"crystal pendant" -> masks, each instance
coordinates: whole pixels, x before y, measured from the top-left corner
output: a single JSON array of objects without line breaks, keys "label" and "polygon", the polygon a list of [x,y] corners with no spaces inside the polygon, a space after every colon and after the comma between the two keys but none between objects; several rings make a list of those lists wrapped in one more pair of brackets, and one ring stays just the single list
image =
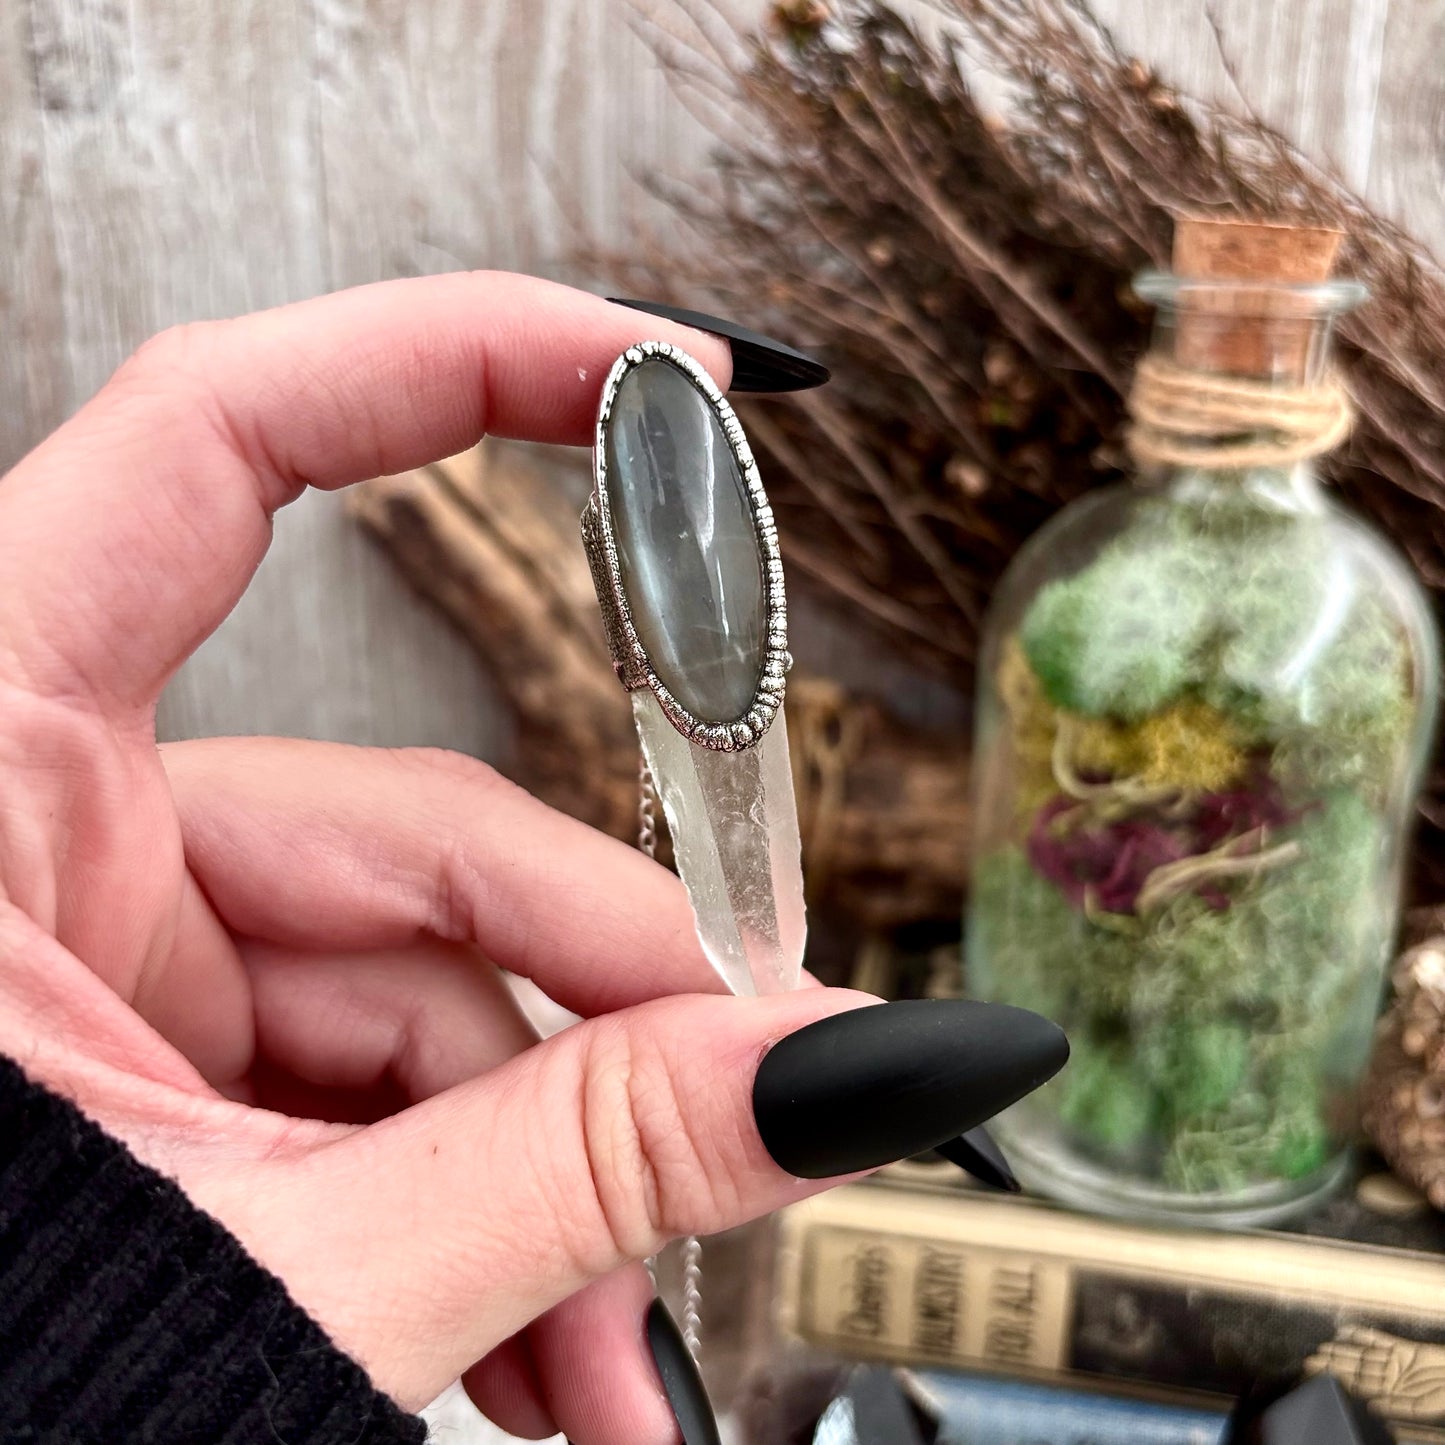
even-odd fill
[{"label": "crystal pendant", "polygon": [[798,825],[782,705],[788,657],[783,582],[775,525],[744,435],[728,403],[695,360],[664,342],[630,347],[612,369],[600,404],[595,493],[583,517],[583,534],[618,676],[629,690],[644,756],[668,822],[679,874],[688,889],[704,951],[735,994],[780,993],[798,985],[806,932]]}]

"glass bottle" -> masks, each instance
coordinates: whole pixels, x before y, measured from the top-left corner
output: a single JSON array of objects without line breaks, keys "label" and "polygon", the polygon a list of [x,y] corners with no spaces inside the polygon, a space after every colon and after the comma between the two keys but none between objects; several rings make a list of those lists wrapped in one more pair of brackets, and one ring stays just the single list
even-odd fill
[{"label": "glass bottle", "polygon": [[[1224,467],[1187,456],[1135,483],[1099,490],[1064,509],[1021,550],[995,595],[982,644],[975,758],[975,840],[966,954],[968,992],[1042,1011],[1066,1028],[1074,1053],[1060,1077],[997,1121],[998,1135],[1024,1182],[1072,1205],[1135,1216],[1243,1224],[1276,1221],[1310,1205],[1343,1178],[1356,1128],[1354,1098],[1365,1067],[1397,923],[1404,845],[1431,734],[1437,689],[1437,640],[1423,589],[1393,548],[1322,493],[1311,459],[1269,462],[1278,432],[1258,422],[1228,439]],[[1150,274],[1135,289],[1158,309],[1151,357],[1289,399],[1325,381],[1332,319],[1364,297],[1355,284]]]}]

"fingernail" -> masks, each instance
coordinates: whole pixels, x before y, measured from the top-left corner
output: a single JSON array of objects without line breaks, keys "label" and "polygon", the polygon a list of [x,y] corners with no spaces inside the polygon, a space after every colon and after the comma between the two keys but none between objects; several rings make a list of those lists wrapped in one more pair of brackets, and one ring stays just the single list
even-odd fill
[{"label": "fingernail", "polygon": [[753,1111],[765,1148],[781,1167],[797,1177],[824,1178],[870,1169],[935,1148],[974,1128],[1050,1079],[1068,1059],[1068,1043],[1062,1031],[1048,1020],[1021,1008],[966,1000],[910,1000],[864,1007],[820,1020],[782,1039],[764,1056],[753,1085]]},{"label": "fingernail", "polygon": [[611,297],[608,301],[720,336],[730,342],[733,358],[733,374],[729,391],[778,393],[813,388],[830,380],[830,370],[815,359],[785,344],[724,319],[701,312],[645,300]]},{"label": "fingernail", "polygon": [[937,1152],[982,1184],[991,1188],[1011,1193],[1020,1193],[1022,1187],[1002,1151],[982,1125],[936,1147]]},{"label": "fingernail", "polygon": [[711,1404],[694,1360],[673,1318],[661,1300],[657,1299],[650,1305],[646,1319],[648,1342],[667,1398],[676,1418],[685,1445],[721,1445],[719,1431]]}]

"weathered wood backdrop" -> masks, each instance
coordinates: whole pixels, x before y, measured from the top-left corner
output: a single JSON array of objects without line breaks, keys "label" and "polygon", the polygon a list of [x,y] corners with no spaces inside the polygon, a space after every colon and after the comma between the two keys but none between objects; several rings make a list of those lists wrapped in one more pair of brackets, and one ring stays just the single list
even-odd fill
[{"label": "weathered wood backdrop", "polygon": [[[681,24],[671,0],[115,0],[0,0],[0,470],[95,391],[119,360],[146,336],[174,321],[231,314],[383,277],[485,264],[560,275],[576,221],[616,245],[646,208],[629,176],[653,166],[683,177],[706,164],[706,138],[665,83],[636,29],[638,12]],[[242,606],[171,687],[161,718],[166,735],[272,731],[379,743],[432,742],[503,756],[508,732],[482,669],[459,640],[411,597],[330,496],[310,496],[280,517],[273,550]],[[1431,243],[1445,220],[1440,142],[1445,130],[1445,32],[1436,0],[1101,0],[1096,8],[1129,48],[1195,93],[1241,97]],[[765,0],[735,0],[746,14],[762,15]]]}]

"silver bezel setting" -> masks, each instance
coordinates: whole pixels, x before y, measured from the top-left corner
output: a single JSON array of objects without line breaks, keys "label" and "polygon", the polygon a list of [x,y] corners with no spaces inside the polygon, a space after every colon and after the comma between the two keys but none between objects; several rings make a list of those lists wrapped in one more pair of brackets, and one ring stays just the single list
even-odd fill
[{"label": "silver bezel setting", "polygon": [[[594,441],[594,490],[581,516],[582,535],[608,638],[614,669],[626,690],[651,689],[671,725],[693,743],[716,751],[733,752],[755,745],[766,732],[784,702],[786,676],[792,661],[787,648],[787,617],[782,565],[776,526],[749,444],[733,409],[704,368],[685,351],[667,342],[652,341],[632,345],[614,362],[601,394]],[[713,722],[696,717],[682,705],[658,677],[635,628],[623,585],[609,502],[605,442],[607,428],[622,380],[642,362],[663,359],[682,372],[713,408],[743,480],[758,540],[764,587],[764,649],[758,686],[745,713],[731,722]]]}]

